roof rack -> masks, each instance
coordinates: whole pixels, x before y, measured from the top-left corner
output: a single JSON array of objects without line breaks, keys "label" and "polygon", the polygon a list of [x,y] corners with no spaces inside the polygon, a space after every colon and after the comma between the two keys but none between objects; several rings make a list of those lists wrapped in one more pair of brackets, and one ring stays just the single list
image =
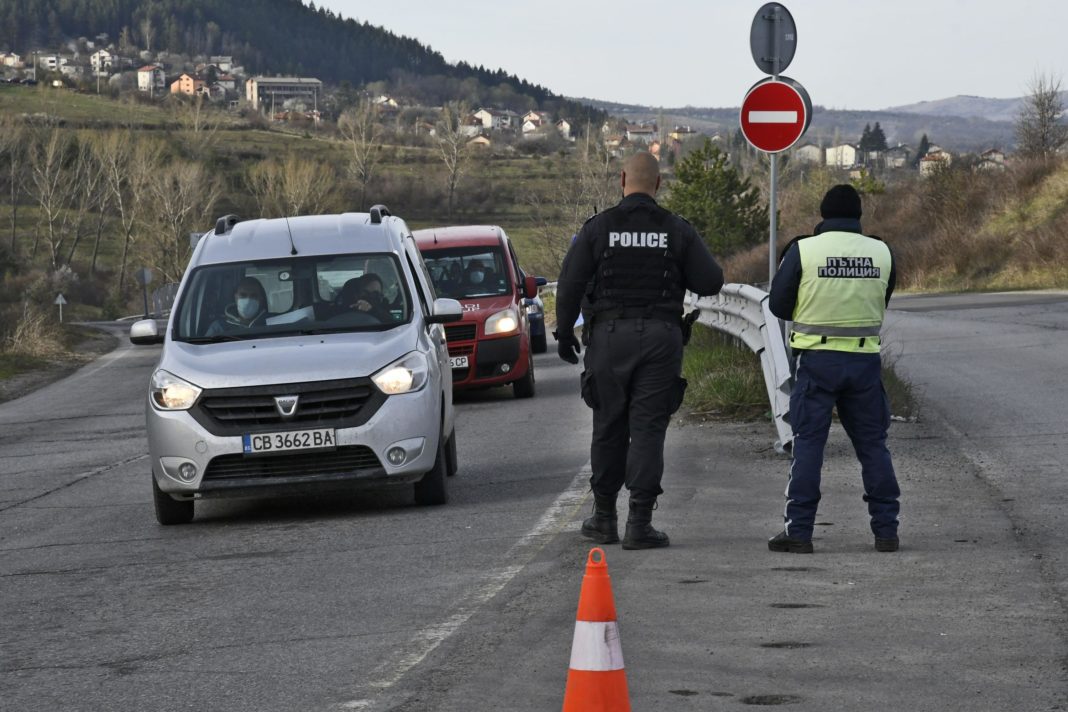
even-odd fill
[{"label": "roof rack", "polygon": [[370,208],[370,220],[371,224],[381,224],[383,217],[391,216],[391,213],[386,205],[376,204]]},{"label": "roof rack", "polygon": [[241,219],[236,214],[229,214],[219,218],[216,223],[214,234],[217,235],[227,234]]}]

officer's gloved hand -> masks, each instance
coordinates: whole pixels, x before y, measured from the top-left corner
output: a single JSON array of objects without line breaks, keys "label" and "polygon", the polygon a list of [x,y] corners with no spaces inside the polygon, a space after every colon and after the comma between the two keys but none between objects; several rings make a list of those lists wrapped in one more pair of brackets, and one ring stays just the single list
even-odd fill
[{"label": "officer's gloved hand", "polygon": [[561,359],[572,364],[578,364],[581,350],[581,346],[578,340],[570,330],[565,330],[563,333],[553,332],[558,342],[558,353]]}]

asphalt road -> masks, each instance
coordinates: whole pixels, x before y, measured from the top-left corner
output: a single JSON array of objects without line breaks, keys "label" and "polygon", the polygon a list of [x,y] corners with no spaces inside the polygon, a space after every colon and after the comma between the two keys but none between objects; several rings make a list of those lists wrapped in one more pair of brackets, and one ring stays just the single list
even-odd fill
[{"label": "asphalt road", "polygon": [[[537,357],[538,396],[520,402],[503,389],[458,397],[460,472],[450,483],[450,504],[439,508],[414,508],[407,491],[384,490],[343,498],[208,502],[190,526],[159,528],[153,517],[143,425],[144,390],[158,350],[123,346],[69,378],[0,408],[0,706],[5,710],[549,710],[561,705],[587,542],[575,533],[586,510],[589,414],[577,396],[577,371],[551,354]],[[829,446],[815,556],[771,554],[763,541],[779,528],[787,461],[774,453],[771,424],[674,425],[668,435],[666,492],[655,520],[672,534],[673,547],[659,551],[607,550],[634,710],[734,710],[786,704],[793,710],[1067,710],[1065,570],[1056,535],[1068,484],[1060,478],[1066,417],[1058,406],[1066,360],[1064,294],[966,304],[976,297],[896,300],[889,322],[891,350],[924,393],[921,422],[894,425],[890,440],[904,491],[901,552],[876,555],[866,525],[857,468],[847,441],[836,427]]]}]

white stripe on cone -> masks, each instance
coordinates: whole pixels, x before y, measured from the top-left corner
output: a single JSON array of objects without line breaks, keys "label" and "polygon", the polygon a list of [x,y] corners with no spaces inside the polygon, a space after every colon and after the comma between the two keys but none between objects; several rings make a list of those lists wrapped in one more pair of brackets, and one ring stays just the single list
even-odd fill
[{"label": "white stripe on cone", "polygon": [[569,669],[585,671],[608,671],[624,669],[620,637],[616,621],[600,622],[576,621]]},{"label": "white stripe on cone", "polygon": [[797,111],[749,111],[748,118],[749,123],[773,123],[796,124],[798,121]]}]

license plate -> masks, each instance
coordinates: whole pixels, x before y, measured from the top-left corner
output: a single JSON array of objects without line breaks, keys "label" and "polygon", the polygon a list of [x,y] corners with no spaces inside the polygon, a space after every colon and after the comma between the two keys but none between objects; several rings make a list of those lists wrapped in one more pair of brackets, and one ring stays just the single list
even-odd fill
[{"label": "license plate", "polygon": [[300,450],[323,450],[336,448],[336,434],[334,429],[314,429],[310,430],[268,433],[243,434],[243,450],[245,454],[260,454]]},{"label": "license plate", "polygon": [[461,369],[468,368],[469,364],[469,356],[458,356],[456,357],[449,357],[449,363],[451,369]]}]

